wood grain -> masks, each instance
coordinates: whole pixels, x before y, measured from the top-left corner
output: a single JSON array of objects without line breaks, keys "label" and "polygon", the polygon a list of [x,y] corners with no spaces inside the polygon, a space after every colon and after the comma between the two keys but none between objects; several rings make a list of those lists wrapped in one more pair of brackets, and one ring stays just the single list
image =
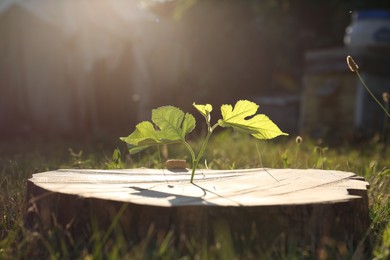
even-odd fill
[{"label": "wood grain", "polygon": [[197,171],[194,185],[189,182],[190,174],[188,170],[133,169],[116,171],[110,170],[61,170],[34,174],[30,181],[40,187],[51,191],[81,196],[135,203],[136,204],[156,206],[214,205],[223,206],[246,206],[279,205],[334,202],[355,199],[357,195],[352,195],[348,190],[366,190],[368,183],[360,180],[354,173],[335,171],[282,169],[259,169],[228,171],[219,171],[201,170]]},{"label": "wood grain", "polygon": [[227,171],[205,170],[197,170],[194,184],[189,183],[191,171],[187,170],[145,169],[105,170],[89,170],[64,169],[34,174],[28,182],[26,223],[32,227],[38,222],[49,228],[59,224],[69,228],[73,234],[86,236],[90,230],[90,221],[94,217],[104,230],[125,206],[120,221],[120,227],[140,239],[146,236],[151,225],[159,232],[165,234],[171,230],[175,230],[179,237],[189,236],[214,242],[223,236],[217,230],[222,230],[236,237],[248,239],[248,234],[258,233],[263,235],[255,238],[260,248],[267,248],[281,239],[286,247],[292,243],[301,248],[308,248],[316,256],[324,248],[328,248],[330,240],[335,245],[341,243],[346,246],[362,247],[362,240],[369,225],[367,190],[369,184],[355,174],[349,172],[309,169],[252,169]]}]

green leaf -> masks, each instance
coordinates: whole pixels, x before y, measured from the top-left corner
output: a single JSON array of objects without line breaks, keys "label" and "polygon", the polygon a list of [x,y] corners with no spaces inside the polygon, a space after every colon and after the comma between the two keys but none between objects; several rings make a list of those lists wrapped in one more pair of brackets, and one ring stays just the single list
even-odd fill
[{"label": "green leaf", "polygon": [[123,137],[119,139],[128,143],[130,153],[133,154],[138,152],[153,145],[166,144],[171,143],[180,142],[185,140],[185,135],[191,132],[195,127],[195,118],[189,113],[184,114],[184,112],[177,108],[172,106],[165,106],[152,110],[152,122],[157,126],[156,130],[151,122],[145,121],[138,124],[134,132],[127,137]]},{"label": "green leaf", "polygon": [[195,119],[192,115],[188,113],[184,114],[184,112],[178,108],[171,106],[165,106],[152,110],[152,121],[158,126],[161,131],[161,137],[160,135],[161,141],[165,139],[170,141],[183,140],[186,134],[192,131],[195,127]]},{"label": "green leaf", "polygon": [[151,123],[147,121],[145,121],[138,124],[137,125],[135,131],[128,136],[126,137],[121,137],[120,139],[128,144],[129,151],[132,155],[152,145],[155,145],[160,144],[159,139],[159,135],[157,131],[156,131]]},{"label": "green leaf", "polygon": [[256,121],[257,129],[258,129],[257,133],[251,135],[258,139],[272,139],[276,137],[281,135],[285,135],[287,136],[288,134],[281,131],[277,125],[265,115],[261,114],[257,115],[252,119]]},{"label": "green leaf", "polygon": [[210,114],[212,110],[212,105],[208,104],[204,105],[193,103],[193,105],[206,119],[209,118]]},{"label": "green leaf", "polygon": [[259,139],[271,139],[278,136],[283,135],[288,135],[280,130],[268,117],[262,114],[255,115],[257,111],[259,106],[251,101],[245,100],[239,100],[235,105],[233,110],[232,105],[222,105],[221,108],[222,119],[218,120],[218,124],[223,127],[231,127],[236,130],[242,132],[250,134],[255,137]]},{"label": "green leaf", "polygon": [[193,103],[193,105],[198,111],[199,112],[203,115],[206,120],[207,124],[210,125],[211,116],[210,114],[212,110],[212,105],[208,104],[204,105],[198,105],[195,103]]}]

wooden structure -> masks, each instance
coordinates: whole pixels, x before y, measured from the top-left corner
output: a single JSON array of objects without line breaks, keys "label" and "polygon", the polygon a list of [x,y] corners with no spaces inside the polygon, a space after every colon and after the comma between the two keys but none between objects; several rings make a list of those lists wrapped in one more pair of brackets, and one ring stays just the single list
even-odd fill
[{"label": "wooden structure", "polygon": [[344,256],[346,247],[356,250],[364,250],[365,233],[369,225],[367,191],[368,183],[362,178],[348,172],[318,170],[278,169],[254,169],[227,171],[198,170],[193,184],[189,183],[190,171],[185,169],[177,170],[136,169],[120,170],[64,170],[36,173],[28,182],[28,209],[26,217],[27,224],[32,227],[37,221],[49,229],[59,224],[66,228],[76,236],[86,236],[90,230],[92,218],[105,230],[115,217],[119,217],[120,228],[137,239],[145,238],[151,225],[161,234],[167,234],[171,229],[180,237],[186,236],[201,241],[209,241],[224,244],[226,237],[235,238],[254,242],[260,248],[266,251],[277,244],[278,250],[289,248],[293,245],[297,248],[303,248],[315,256],[331,247],[339,255]]},{"label": "wooden structure", "polygon": [[[275,59],[266,37],[258,29],[259,24],[250,5],[245,1],[198,1],[195,7],[178,21],[170,16],[173,4],[182,7],[177,1],[140,1],[80,0],[76,1],[62,0],[3,0],[0,5],[0,138],[16,135],[28,135],[39,134],[51,136],[78,135],[91,137],[104,135],[126,136],[140,120],[149,120],[151,109],[164,105],[173,105],[194,114],[193,102],[219,104],[230,103],[264,94],[266,83],[274,72],[269,64]],[[157,2],[152,11],[140,7],[140,2]]]},{"label": "wooden structure", "polygon": [[21,1],[6,1],[0,5],[0,135],[29,135],[37,133],[49,135],[83,135],[110,130],[124,134],[132,129],[128,126],[137,121],[147,97],[150,85],[150,73],[144,60],[148,58],[148,53],[159,40],[147,39],[148,31],[156,29],[155,17],[150,12],[140,9],[134,1],[71,1],[61,0],[55,1],[41,0],[33,1],[23,0]]}]

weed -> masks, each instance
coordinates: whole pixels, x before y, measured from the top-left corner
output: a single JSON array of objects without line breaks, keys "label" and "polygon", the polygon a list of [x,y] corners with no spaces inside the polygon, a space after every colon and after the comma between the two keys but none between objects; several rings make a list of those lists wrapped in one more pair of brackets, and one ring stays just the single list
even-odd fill
[{"label": "weed", "polygon": [[[371,91],[369,87],[367,86],[365,82],[361,76],[359,72],[359,68],[357,64],[356,64],[354,60],[351,56],[347,56],[347,62],[348,66],[352,72],[356,73],[356,74],[363,85],[364,87],[370,95],[381,108],[384,112],[387,117],[390,118],[390,114],[387,107],[386,109],[381,103],[375,96]],[[386,98],[383,99],[386,101]],[[387,101],[386,103],[388,103]],[[388,99],[387,100],[388,102]]]}]

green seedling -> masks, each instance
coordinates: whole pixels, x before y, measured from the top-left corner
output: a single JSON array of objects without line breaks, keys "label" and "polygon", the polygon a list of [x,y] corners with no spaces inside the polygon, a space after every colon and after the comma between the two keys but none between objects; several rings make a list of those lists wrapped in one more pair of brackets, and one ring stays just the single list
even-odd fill
[{"label": "green seedling", "polygon": [[189,150],[192,161],[192,171],[190,183],[193,183],[194,175],[200,160],[206,148],[211,135],[217,127],[230,127],[237,131],[249,134],[258,139],[272,139],[281,135],[288,135],[280,130],[278,126],[274,123],[264,114],[256,114],[259,106],[253,102],[246,100],[239,100],[234,107],[226,104],[221,106],[221,112],[222,118],[212,125],[211,120],[212,105],[209,104],[203,105],[192,103],[197,110],[205,119],[207,126],[207,134],[197,155],[196,154],[185,138],[187,134],[193,131],[196,125],[196,121],[192,114],[182,112],[179,108],[172,106],[164,106],[152,110],[152,123],[148,121],[144,121],[138,124],[135,129],[129,136],[119,138],[128,144],[130,154],[134,154],[143,150],[151,146],[164,144],[181,143]]}]

